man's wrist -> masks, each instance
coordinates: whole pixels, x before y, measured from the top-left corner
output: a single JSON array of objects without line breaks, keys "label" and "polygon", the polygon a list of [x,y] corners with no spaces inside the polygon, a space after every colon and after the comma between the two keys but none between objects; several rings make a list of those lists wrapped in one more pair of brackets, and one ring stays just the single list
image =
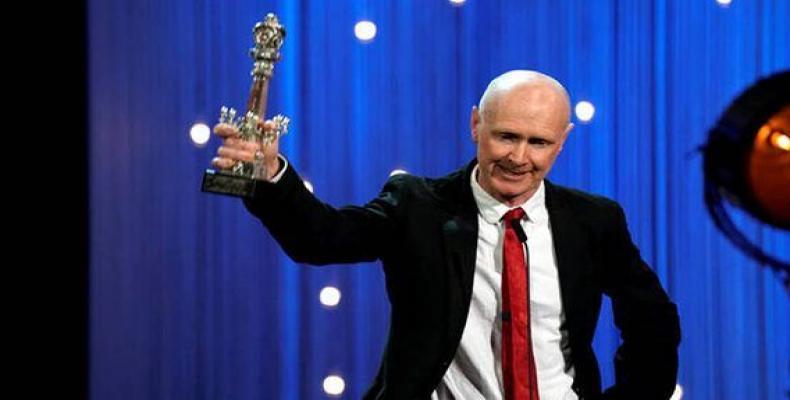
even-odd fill
[{"label": "man's wrist", "polygon": [[273,183],[277,183],[280,179],[288,166],[288,162],[282,155],[278,154],[274,162],[266,165],[266,181]]},{"label": "man's wrist", "polygon": [[282,163],[278,156],[273,162],[267,163],[266,166],[266,180],[271,181],[280,171],[282,167]]}]

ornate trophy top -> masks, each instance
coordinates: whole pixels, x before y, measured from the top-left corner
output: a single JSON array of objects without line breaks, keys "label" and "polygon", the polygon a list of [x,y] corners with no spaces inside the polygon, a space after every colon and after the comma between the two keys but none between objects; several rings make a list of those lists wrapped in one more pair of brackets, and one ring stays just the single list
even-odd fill
[{"label": "ornate trophy top", "polygon": [[286,33],[285,29],[279,22],[277,17],[272,13],[268,13],[263,21],[257,23],[253,29],[255,43],[255,47],[249,50],[251,57],[255,60],[255,64],[251,74],[256,81],[262,79],[266,80],[270,79],[273,73],[274,65],[281,57],[279,50],[283,43]]}]

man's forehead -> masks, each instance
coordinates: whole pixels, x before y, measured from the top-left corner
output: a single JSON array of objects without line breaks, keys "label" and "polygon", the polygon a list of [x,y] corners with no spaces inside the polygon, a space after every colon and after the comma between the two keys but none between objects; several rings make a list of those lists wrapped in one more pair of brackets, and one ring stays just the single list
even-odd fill
[{"label": "man's forehead", "polygon": [[543,85],[523,85],[518,87],[514,87],[509,90],[492,95],[485,104],[483,110],[485,117],[491,117],[498,116],[499,118],[516,117],[524,118],[537,117],[544,115],[553,115],[569,113],[569,104],[563,95],[549,86]]},{"label": "man's forehead", "polygon": [[564,102],[565,98],[564,92],[549,81],[541,80],[528,81],[520,82],[513,85],[496,89],[491,95],[492,103],[507,101],[517,101],[526,102],[533,101],[542,102],[549,101]]}]

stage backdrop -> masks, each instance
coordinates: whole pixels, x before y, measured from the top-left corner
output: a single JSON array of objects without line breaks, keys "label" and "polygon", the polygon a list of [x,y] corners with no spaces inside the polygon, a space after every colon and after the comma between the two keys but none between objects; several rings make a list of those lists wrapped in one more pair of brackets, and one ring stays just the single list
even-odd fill
[{"label": "stage backdrop", "polygon": [[[687,399],[785,399],[790,388],[789,297],[776,278],[742,255],[714,228],[703,206],[700,146],[708,130],[731,99],[759,77],[790,67],[790,3],[783,0],[735,0],[726,8],[713,0],[637,1],[470,1],[456,7],[446,0],[322,1],[90,0],[89,4],[90,184],[90,386],[92,399],[324,399],[322,380],[329,374],[341,375],[346,382],[345,398],[359,398],[374,377],[387,334],[389,309],[379,264],[316,268],[293,263],[237,199],[201,194],[199,182],[219,143],[216,139],[199,149],[187,134],[193,122],[215,123],[221,104],[243,108],[249,86],[251,27],[269,11],[276,12],[288,29],[281,62],[276,66],[268,110],[288,114],[294,121],[281,149],[322,199],[334,205],[360,204],[375,196],[393,168],[420,175],[441,176],[463,165],[475,155],[468,128],[469,112],[491,78],[509,69],[536,69],[553,75],[567,86],[573,101],[590,100],[597,110],[590,124],[578,123],[550,176],[553,181],[610,197],[623,204],[634,240],[679,308],[683,329],[679,378]],[[605,385],[613,383],[612,354],[619,340],[606,302],[596,341]],[[788,257],[788,234],[758,226],[741,214],[736,221],[770,252]],[[335,310],[322,307],[317,295],[327,284],[340,288],[343,297]],[[354,24],[365,18],[378,25],[374,40],[363,44],[354,37]]]}]

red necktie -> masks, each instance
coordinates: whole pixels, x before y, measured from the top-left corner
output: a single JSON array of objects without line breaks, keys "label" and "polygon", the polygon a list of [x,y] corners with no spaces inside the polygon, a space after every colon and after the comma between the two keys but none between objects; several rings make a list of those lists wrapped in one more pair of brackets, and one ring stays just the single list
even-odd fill
[{"label": "red necktie", "polygon": [[529,302],[529,279],[528,266],[524,256],[524,248],[522,243],[519,239],[513,224],[519,224],[525,213],[522,208],[516,208],[507,212],[503,218],[505,227],[505,236],[503,250],[502,298],[502,370],[506,400],[539,400],[536,372],[531,340]]}]

